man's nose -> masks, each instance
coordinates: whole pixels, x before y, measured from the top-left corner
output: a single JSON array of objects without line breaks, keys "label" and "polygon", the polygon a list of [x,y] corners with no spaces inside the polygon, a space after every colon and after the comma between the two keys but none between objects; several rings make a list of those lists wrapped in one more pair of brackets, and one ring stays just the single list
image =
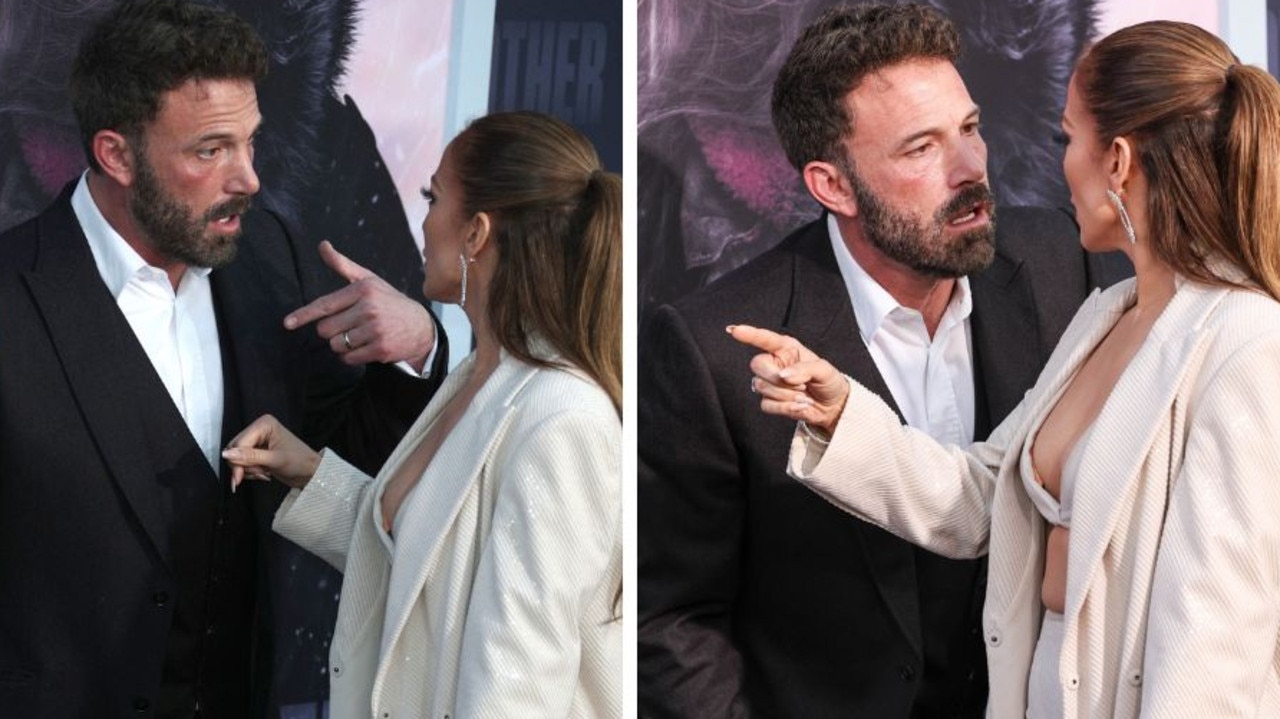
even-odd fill
[{"label": "man's nose", "polygon": [[246,151],[237,154],[236,163],[228,182],[227,190],[232,194],[249,195],[256,194],[260,188],[260,182],[253,165],[253,152]]},{"label": "man's nose", "polygon": [[950,182],[951,186],[959,186],[985,180],[987,171],[987,156],[985,144],[979,136],[971,138],[967,138],[958,143],[953,155]]}]

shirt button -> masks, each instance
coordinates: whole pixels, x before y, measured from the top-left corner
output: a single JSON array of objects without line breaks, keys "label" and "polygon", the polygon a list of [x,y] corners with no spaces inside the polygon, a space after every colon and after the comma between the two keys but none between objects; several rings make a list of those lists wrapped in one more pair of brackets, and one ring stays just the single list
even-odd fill
[{"label": "shirt button", "polygon": [[999,633],[994,632],[987,636],[987,641],[990,646],[995,647],[999,647],[1001,644],[1001,637]]},{"label": "shirt button", "polygon": [[1067,688],[1073,691],[1077,689],[1079,685],[1079,678],[1074,676],[1073,676],[1068,679],[1067,684]]},{"label": "shirt button", "polygon": [[1136,687],[1141,686],[1142,682],[1142,676],[1141,672],[1138,672],[1130,672],[1127,678],[1128,683],[1132,686]]},{"label": "shirt button", "polygon": [[341,667],[335,665],[331,670],[331,674],[334,676],[337,676],[341,674]]}]

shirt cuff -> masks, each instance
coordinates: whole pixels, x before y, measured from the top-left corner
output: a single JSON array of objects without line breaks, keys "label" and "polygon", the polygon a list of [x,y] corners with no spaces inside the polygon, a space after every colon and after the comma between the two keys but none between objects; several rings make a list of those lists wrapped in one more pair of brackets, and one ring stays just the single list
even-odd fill
[{"label": "shirt cuff", "polygon": [[[433,366],[440,344],[437,335],[437,339],[433,344],[431,349],[426,358],[421,372],[415,369],[411,364],[406,361],[397,362],[394,366],[407,374],[423,379],[430,379],[432,374],[431,370]],[[443,330],[437,326],[436,330],[437,334]]]}]

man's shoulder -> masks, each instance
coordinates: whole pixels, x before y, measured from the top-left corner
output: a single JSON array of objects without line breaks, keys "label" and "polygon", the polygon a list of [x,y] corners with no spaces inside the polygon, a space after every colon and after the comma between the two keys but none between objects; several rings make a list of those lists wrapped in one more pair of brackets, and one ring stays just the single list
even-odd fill
[{"label": "man's shoulder", "polygon": [[33,268],[37,255],[42,225],[46,224],[45,219],[52,213],[64,211],[55,203],[39,214],[24,221],[0,233],[0,269],[7,273]]},{"label": "man's shoulder", "polygon": [[829,238],[824,219],[819,219],[795,230],[771,248],[747,263],[671,304],[673,310],[690,319],[712,319],[717,322],[721,317],[745,322],[751,318],[743,315],[760,306],[775,307],[778,297],[790,293],[797,262],[824,262],[821,253],[825,251],[834,267],[834,257],[829,250]]},{"label": "man's shoulder", "polygon": [[1074,258],[1079,259],[1082,255],[1078,227],[1073,217],[1065,210],[1026,206],[1000,208],[996,218],[997,252],[1016,261],[1051,262],[1057,259]]}]

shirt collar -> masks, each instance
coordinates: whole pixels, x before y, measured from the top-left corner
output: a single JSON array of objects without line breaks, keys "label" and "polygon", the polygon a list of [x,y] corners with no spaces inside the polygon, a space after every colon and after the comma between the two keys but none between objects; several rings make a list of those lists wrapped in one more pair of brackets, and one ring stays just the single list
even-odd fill
[{"label": "shirt collar", "polygon": [[[86,171],[81,177],[71,197],[72,208],[86,238],[100,274],[113,297],[119,298],[130,280],[150,266],[106,220],[89,191]],[[186,273],[201,278],[207,277],[211,268],[193,267],[188,266]]]},{"label": "shirt collar", "polygon": [[[836,260],[848,292],[861,338],[868,345],[888,315],[896,310],[916,312],[902,306],[873,278],[855,260],[842,237],[834,214],[827,213],[827,226]],[[962,321],[968,318],[973,308],[968,277],[957,278],[944,318],[950,316],[955,321]]]}]

